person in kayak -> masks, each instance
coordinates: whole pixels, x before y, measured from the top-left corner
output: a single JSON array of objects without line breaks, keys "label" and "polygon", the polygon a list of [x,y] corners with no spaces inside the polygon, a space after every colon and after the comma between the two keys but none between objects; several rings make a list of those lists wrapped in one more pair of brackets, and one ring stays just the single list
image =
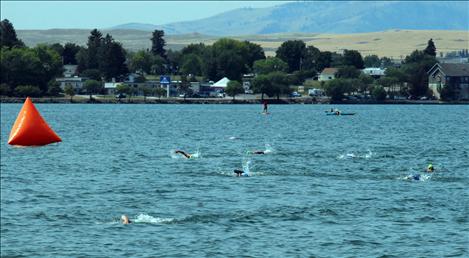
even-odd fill
[{"label": "person in kayak", "polygon": [[180,154],[184,156],[188,159],[190,159],[192,155],[189,154],[185,152],[180,150],[176,150],[175,152],[176,154]]},{"label": "person in kayak", "polygon": [[127,215],[122,215],[121,218],[122,224],[130,224],[131,222]]}]

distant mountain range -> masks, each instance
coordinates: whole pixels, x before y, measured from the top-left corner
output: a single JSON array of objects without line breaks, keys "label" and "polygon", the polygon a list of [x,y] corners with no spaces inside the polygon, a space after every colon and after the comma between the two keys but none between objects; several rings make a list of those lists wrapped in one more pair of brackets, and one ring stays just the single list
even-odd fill
[{"label": "distant mountain range", "polygon": [[207,35],[228,36],[255,34],[288,33],[354,33],[384,31],[394,29],[431,30],[469,30],[469,2],[465,1],[456,2],[438,1],[421,2],[398,1],[389,2],[385,1],[372,2],[368,1],[349,1],[345,2],[335,1],[320,1],[318,2],[293,2],[267,8],[243,8],[226,12],[207,18],[198,20],[157,25],[138,23],[129,23],[116,26],[110,29],[129,29],[149,31],[156,29],[163,29],[166,34],[176,34],[199,33]]}]

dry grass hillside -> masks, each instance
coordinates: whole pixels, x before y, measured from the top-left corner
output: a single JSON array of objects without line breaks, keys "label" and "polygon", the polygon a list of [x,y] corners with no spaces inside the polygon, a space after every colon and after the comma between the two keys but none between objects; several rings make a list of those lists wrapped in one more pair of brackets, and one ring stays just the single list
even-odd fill
[{"label": "dry grass hillside", "polygon": [[[283,42],[287,40],[301,39],[309,45],[313,45],[323,51],[339,51],[342,49],[354,49],[360,51],[364,56],[372,54],[391,57],[398,59],[408,54],[416,49],[424,49],[428,40],[432,37],[439,52],[445,53],[457,50],[465,49],[469,48],[469,31],[427,30],[391,30],[382,32],[347,34],[326,34],[294,33],[238,36],[230,37],[239,40],[248,40],[260,44],[265,50],[267,55],[274,55],[277,47]],[[67,42],[71,42],[84,45],[89,34],[89,30],[47,30],[43,31],[35,30],[19,30],[18,35],[27,45],[33,46],[39,43],[53,43],[58,42],[63,44]],[[108,33],[123,44],[125,48],[132,50],[145,49],[150,47],[150,42],[151,32],[136,30],[103,30],[103,34]],[[175,49],[179,49],[191,43],[197,43],[202,42],[206,44],[211,44],[216,41],[219,37],[199,34],[187,34],[183,35],[169,35],[165,37],[169,48]]]}]

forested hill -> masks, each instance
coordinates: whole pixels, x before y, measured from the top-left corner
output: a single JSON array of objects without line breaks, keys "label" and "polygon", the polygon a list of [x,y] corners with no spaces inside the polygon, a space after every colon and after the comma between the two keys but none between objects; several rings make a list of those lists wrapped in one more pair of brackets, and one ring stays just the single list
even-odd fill
[{"label": "forested hill", "polygon": [[319,2],[294,2],[267,8],[243,8],[219,14],[208,18],[192,21],[173,23],[161,25],[155,25],[139,23],[133,23],[118,25],[112,29],[131,29],[146,30],[163,29],[168,34],[198,33],[217,36],[230,35],[263,34],[296,32],[323,33],[353,33],[382,31],[392,29],[433,30],[468,30],[469,24],[469,3],[465,1],[454,2],[444,1],[421,1],[417,2],[403,1],[380,1],[376,2],[366,1],[359,2],[355,1],[343,2],[321,1]]}]

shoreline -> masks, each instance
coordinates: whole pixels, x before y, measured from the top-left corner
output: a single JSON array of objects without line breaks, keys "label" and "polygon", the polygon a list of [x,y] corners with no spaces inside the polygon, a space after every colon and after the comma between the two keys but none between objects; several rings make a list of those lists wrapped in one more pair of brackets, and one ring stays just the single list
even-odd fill
[{"label": "shoreline", "polygon": [[[124,99],[120,101],[112,98],[95,98],[91,102],[89,98],[85,98],[75,97],[71,102],[69,97],[40,97],[36,98],[31,98],[34,103],[61,104],[262,104],[263,100],[259,99],[236,99],[234,100],[230,98],[219,99],[215,98],[190,98],[184,99],[176,98],[148,99],[145,101],[141,98],[129,99],[131,100]],[[318,100],[314,98],[306,97],[300,98],[281,98],[278,100],[275,98],[265,98],[271,104],[351,104],[374,105],[380,104],[389,105],[393,105],[397,104],[404,105],[468,105],[469,101],[455,101],[449,102],[434,100],[392,100],[378,101],[372,100],[346,101],[336,102],[322,99]],[[0,97],[0,103],[24,103],[26,98],[12,97]]]}]

